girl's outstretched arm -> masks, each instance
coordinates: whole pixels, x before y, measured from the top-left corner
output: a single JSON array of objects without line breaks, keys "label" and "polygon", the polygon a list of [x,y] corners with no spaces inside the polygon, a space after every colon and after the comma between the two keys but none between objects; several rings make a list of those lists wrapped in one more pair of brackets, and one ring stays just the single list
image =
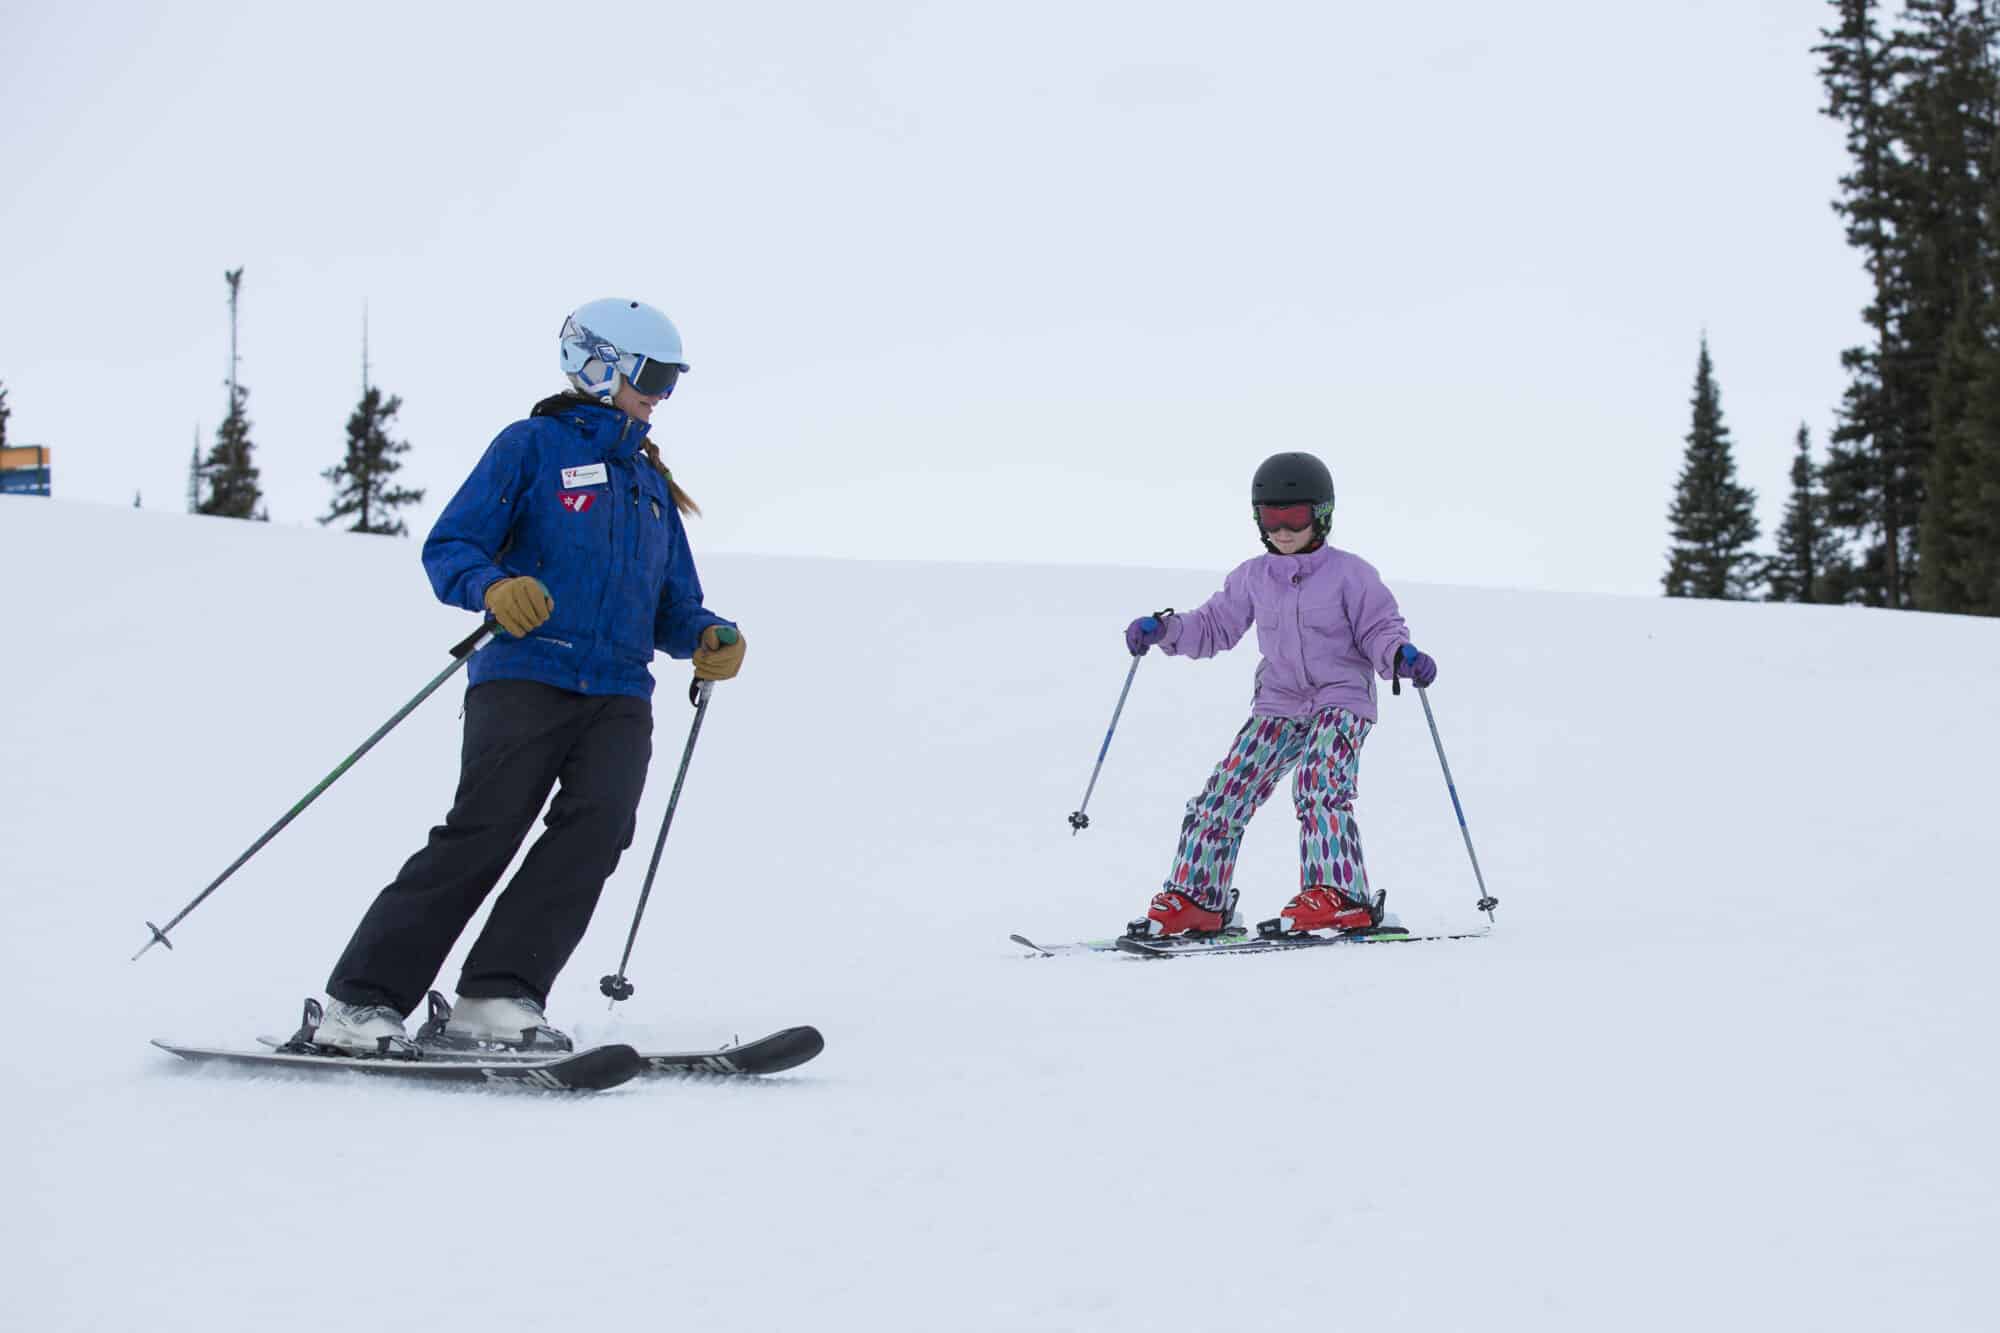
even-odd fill
[{"label": "girl's outstretched arm", "polygon": [[1166,634],[1160,645],[1165,653],[1198,659],[1210,657],[1234,647],[1254,622],[1255,612],[1249,589],[1249,565],[1237,567],[1226,579],[1223,588],[1193,611],[1177,614],[1169,620]]}]

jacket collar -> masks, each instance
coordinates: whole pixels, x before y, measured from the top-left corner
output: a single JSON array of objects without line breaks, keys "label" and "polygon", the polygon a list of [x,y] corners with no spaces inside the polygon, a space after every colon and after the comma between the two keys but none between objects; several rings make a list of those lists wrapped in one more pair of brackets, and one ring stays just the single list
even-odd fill
[{"label": "jacket collar", "polygon": [[618,456],[641,453],[651,423],[632,418],[620,410],[593,397],[571,392],[552,396],[537,403],[531,411],[531,417],[552,417],[562,420],[593,443]]},{"label": "jacket collar", "polygon": [[1263,558],[1271,568],[1291,574],[1305,574],[1314,573],[1326,567],[1331,561],[1335,553],[1334,547],[1323,541],[1318,547],[1309,552],[1289,556],[1268,552]]}]

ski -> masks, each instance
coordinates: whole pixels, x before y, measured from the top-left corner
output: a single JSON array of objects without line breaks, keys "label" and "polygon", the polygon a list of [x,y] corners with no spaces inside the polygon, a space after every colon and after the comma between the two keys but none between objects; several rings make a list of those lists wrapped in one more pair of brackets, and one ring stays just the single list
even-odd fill
[{"label": "ski", "polygon": [[[1227,924],[1219,931],[1212,934],[1150,938],[1149,942],[1159,949],[1173,950],[1200,944],[1241,940],[1249,937],[1249,928],[1237,915],[1239,893],[1232,888],[1222,915]],[[1009,940],[1030,950],[1033,956],[1046,957],[1082,953],[1109,953],[1117,950],[1119,937],[1107,937],[1067,942],[1050,945],[1041,945],[1020,934],[1011,934]],[[1131,922],[1127,932],[1146,926],[1144,920]]]},{"label": "ski", "polygon": [[[1117,951],[1119,936],[1057,943],[1045,945],[1039,944],[1020,934],[1011,934],[1008,940],[1032,951],[1030,956],[1047,957],[1081,953],[1107,953]],[[1218,936],[1188,937],[1170,937],[1151,942],[1155,947],[1169,951],[1222,941],[1244,940],[1250,938],[1247,927],[1237,926],[1227,929]]]},{"label": "ski", "polygon": [[154,1039],[154,1046],[189,1061],[258,1072],[296,1074],[352,1074],[433,1085],[474,1085],[517,1089],[574,1092],[611,1090],[645,1072],[639,1053],[628,1045],[605,1045],[570,1054],[521,1060],[439,1060],[420,1053],[415,1058],[363,1057],[288,1050],[246,1051],[185,1046]]},{"label": "ski", "polygon": [[1172,947],[1160,947],[1161,943],[1120,937],[1113,945],[1120,952],[1144,958],[1163,958],[1264,953],[1340,945],[1359,945],[1404,942],[1424,942],[1480,938],[1489,933],[1487,927],[1465,932],[1439,933],[1414,933],[1398,927],[1379,927],[1327,935],[1306,935],[1245,938],[1240,940],[1204,940]]},{"label": "ski", "polygon": [[[811,1025],[784,1028],[754,1040],[711,1049],[673,1052],[638,1051],[638,1077],[702,1075],[755,1076],[784,1072],[812,1060],[824,1050],[824,1036]],[[444,1032],[451,1013],[449,1002],[436,991],[429,992],[427,1017],[416,1035],[416,1046],[426,1061],[502,1064],[548,1060],[550,1052],[520,1051],[445,1044]],[[259,1038],[267,1043],[277,1045],[271,1038]]]}]

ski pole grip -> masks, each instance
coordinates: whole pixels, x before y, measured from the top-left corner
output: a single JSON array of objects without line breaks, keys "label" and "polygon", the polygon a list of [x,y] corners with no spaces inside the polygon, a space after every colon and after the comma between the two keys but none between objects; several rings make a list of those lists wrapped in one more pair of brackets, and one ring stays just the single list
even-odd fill
[{"label": "ski pole grip", "polygon": [[1405,643],[1398,647],[1392,660],[1392,695],[1399,697],[1401,692],[1400,688],[1402,667],[1413,662],[1416,654],[1412,644]]},{"label": "ski pole grip", "polygon": [[[714,627],[718,646],[725,647],[735,645],[740,639],[740,633],[732,627],[719,625]],[[699,706],[701,687],[704,683],[713,684],[713,681],[705,682],[698,677],[690,683],[689,700],[691,705]]]}]

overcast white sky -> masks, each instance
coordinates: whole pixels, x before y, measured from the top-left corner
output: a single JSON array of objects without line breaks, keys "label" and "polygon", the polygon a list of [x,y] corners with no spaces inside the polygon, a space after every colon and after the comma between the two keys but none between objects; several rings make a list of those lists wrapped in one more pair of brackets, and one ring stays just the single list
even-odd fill
[{"label": "overcast white sky", "polygon": [[654,424],[678,476],[705,506],[696,549],[1226,567],[1257,551],[1246,511],[1249,473],[1266,453],[1303,447],[1327,458],[1340,488],[1336,538],[1396,579],[1656,592],[1699,337],[1707,329],[1743,476],[1776,521],[1797,425],[1823,444],[1842,390],[1839,350],[1859,339],[1865,279],[1827,204],[1844,163],[1839,127],[1822,117],[1812,47],[1833,10],[1822,0],[1431,0],[1427,3],[850,3],[87,5],[0,7],[0,381],[9,390],[10,440],[53,445],[61,497],[180,509],[196,424],[205,451],[226,405],[226,268],[244,267],[241,373],[273,520],[302,525],[322,514],[359,383],[363,301],[371,311],[373,380],[402,397],[419,536],[497,429],[558,388],[556,329],[574,304],[628,293],[663,307],[682,328],[694,370]]}]

